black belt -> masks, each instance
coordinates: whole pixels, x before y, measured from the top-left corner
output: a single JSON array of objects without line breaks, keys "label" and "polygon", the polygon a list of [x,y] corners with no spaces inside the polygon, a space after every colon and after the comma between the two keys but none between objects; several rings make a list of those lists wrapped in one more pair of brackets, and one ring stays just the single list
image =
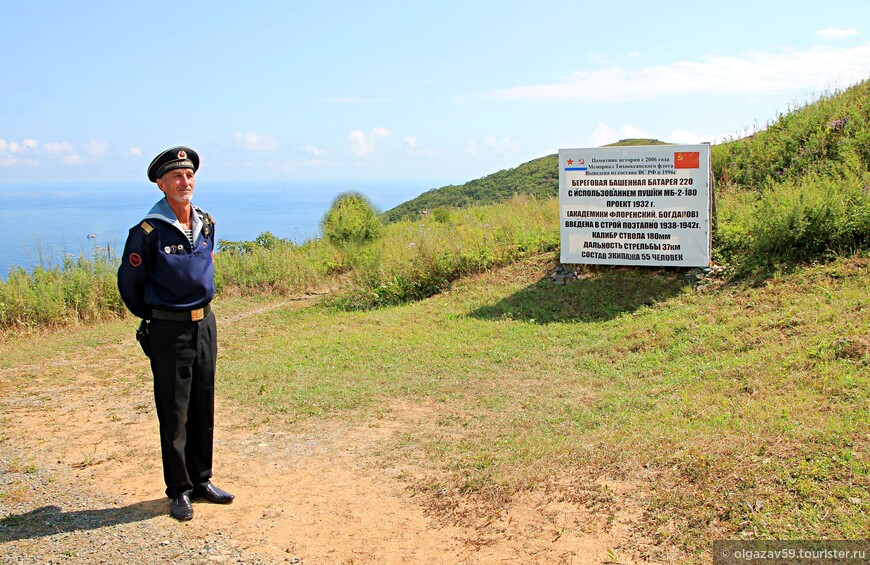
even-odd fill
[{"label": "black belt", "polygon": [[173,321],[198,321],[203,319],[211,313],[211,309],[209,305],[204,306],[206,307],[188,311],[171,311],[155,309],[152,309],[151,318],[155,319]]}]

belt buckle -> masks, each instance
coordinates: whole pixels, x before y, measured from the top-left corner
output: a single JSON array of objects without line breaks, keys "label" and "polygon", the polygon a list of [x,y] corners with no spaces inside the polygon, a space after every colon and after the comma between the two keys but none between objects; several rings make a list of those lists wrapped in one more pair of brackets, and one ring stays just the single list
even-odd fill
[{"label": "belt buckle", "polygon": [[198,321],[203,319],[204,317],[204,308],[198,308],[200,309],[192,310],[190,313],[191,317],[191,321]]}]

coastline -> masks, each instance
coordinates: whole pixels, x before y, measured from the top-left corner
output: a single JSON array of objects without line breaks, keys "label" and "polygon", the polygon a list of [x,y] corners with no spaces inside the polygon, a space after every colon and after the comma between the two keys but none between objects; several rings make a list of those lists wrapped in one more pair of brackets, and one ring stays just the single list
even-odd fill
[{"label": "coastline", "polygon": [[[52,268],[61,266],[65,258],[92,257],[108,250],[120,253],[128,232],[161,196],[158,188],[146,182],[127,181],[115,183],[0,183],[0,279],[6,280],[10,268],[14,266],[30,271],[37,266]],[[337,196],[345,192],[363,193],[379,211],[383,212],[438,185],[437,181],[423,180],[352,181],[344,180],[216,181],[202,179],[197,182],[194,203],[211,214],[216,219],[218,240],[249,241],[266,232],[300,243],[319,236],[321,220]]]}]

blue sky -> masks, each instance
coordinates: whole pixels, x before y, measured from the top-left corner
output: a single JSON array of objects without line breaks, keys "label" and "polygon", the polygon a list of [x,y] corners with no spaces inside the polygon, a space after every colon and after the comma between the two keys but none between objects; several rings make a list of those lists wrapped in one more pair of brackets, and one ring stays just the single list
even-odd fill
[{"label": "blue sky", "polygon": [[181,144],[193,146],[203,158],[199,176],[214,179],[433,179],[463,182],[567,148],[598,146],[627,137],[650,137],[677,143],[713,142],[764,127],[773,118],[822,94],[870,78],[870,3],[865,0],[685,2],[483,1],[335,1],[165,2],[5,0],[0,3],[0,182],[114,181],[143,180],[150,159],[165,148]]}]

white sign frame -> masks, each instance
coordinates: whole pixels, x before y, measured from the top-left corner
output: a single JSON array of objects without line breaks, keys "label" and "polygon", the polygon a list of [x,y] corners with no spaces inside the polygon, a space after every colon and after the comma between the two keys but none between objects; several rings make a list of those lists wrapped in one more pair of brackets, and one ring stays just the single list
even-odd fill
[{"label": "white sign frame", "polygon": [[705,267],[711,265],[712,185],[709,144],[695,145],[657,145],[564,149],[559,149],[560,261],[564,264],[585,264],[696,267]]}]

